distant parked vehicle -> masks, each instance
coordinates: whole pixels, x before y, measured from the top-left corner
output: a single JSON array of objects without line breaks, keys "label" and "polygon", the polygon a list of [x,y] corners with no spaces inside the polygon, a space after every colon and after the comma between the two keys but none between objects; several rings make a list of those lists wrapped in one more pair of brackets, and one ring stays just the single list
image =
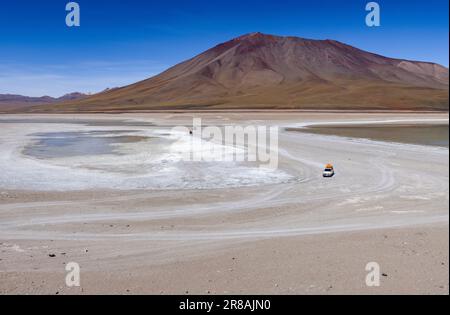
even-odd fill
[{"label": "distant parked vehicle", "polygon": [[332,177],[336,174],[335,173],[333,165],[329,164],[328,163],[325,167],[325,168],[323,172],[323,177]]}]

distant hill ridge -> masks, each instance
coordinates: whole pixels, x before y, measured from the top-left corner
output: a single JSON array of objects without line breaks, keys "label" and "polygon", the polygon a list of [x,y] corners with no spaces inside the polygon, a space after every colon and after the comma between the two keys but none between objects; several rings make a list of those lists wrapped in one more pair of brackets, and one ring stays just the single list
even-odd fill
[{"label": "distant hill ridge", "polygon": [[69,101],[81,99],[86,97],[89,95],[81,93],[75,92],[74,93],[70,93],[62,96],[58,98],[50,97],[51,96],[33,97],[25,96],[13,94],[0,94],[0,109],[14,109],[27,107],[36,105],[40,105],[54,103],[59,103],[63,101]]}]

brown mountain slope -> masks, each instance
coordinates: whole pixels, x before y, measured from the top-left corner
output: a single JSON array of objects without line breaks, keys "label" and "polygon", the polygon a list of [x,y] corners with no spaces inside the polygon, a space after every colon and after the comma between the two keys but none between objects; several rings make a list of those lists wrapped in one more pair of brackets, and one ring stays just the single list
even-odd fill
[{"label": "brown mountain slope", "polygon": [[254,33],[240,37],[219,45],[150,79],[128,86],[95,95],[85,99],[39,108],[38,111],[114,111],[156,109],[279,109],[401,109],[448,110],[448,90],[449,74],[448,69],[437,64],[394,59],[366,52],[342,43],[330,40],[312,40],[293,37],[283,37]]}]

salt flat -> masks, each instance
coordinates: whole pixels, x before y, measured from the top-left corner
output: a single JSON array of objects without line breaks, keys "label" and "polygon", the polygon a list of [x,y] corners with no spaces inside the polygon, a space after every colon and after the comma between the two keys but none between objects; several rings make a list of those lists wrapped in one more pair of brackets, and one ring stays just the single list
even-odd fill
[{"label": "salt flat", "polygon": [[[4,115],[0,117],[0,256],[0,293],[128,293],[215,293],[448,293],[448,258],[449,148],[384,142],[295,132],[284,129],[315,124],[358,123],[409,123],[448,124],[448,114],[376,113],[229,113],[224,112],[211,114],[163,113],[107,115]],[[222,162],[184,163],[173,149],[174,138],[170,131],[174,125],[191,125],[193,117],[201,117],[207,125],[275,125],[280,127],[279,148],[279,167],[275,170],[260,168],[250,163]],[[25,148],[36,144],[50,133],[80,133],[96,138],[120,136],[141,137],[139,141],[118,141],[109,145],[113,150],[43,159],[26,153]],[[378,260],[394,277],[372,292],[364,283],[365,263]],[[82,268],[83,290],[66,288],[64,264],[70,261],[78,262]],[[322,179],[322,167],[330,161],[336,166],[337,175],[330,179]]]}]

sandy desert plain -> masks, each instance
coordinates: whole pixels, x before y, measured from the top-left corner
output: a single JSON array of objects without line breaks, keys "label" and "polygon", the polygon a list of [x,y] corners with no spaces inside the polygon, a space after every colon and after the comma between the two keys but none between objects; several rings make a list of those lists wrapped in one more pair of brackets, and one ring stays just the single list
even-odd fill
[{"label": "sandy desert plain", "polygon": [[[234,112],[213,112],[209,113],[150,113],[63,115],[0,115],[0,294],[383,294],[449,294],[449,176],[448,113],[418,113]],[[192,125],[192,117],[201,117],[205,125],[279,125],[279,167],[275,170],[260,168],[250,163],[226,162],[181,162],[177,153],[183,146],[171,132],[172,125]],[[434,138],[439,145],[414,144],[409,141],[397,141],[394,132],[391,141],[348,136],[303,132],[297,129],[320,124],[330,125],[389,126],[447,126],[446,145]],[[65,264],[75,262],[81,266],[81,287],[68,288],[65,284]],[[383,274],[379,288],[365,286],[367,262],[378,262]],[[336,177],[322,179],[323,166],[330,161],[336,167]]]}]

